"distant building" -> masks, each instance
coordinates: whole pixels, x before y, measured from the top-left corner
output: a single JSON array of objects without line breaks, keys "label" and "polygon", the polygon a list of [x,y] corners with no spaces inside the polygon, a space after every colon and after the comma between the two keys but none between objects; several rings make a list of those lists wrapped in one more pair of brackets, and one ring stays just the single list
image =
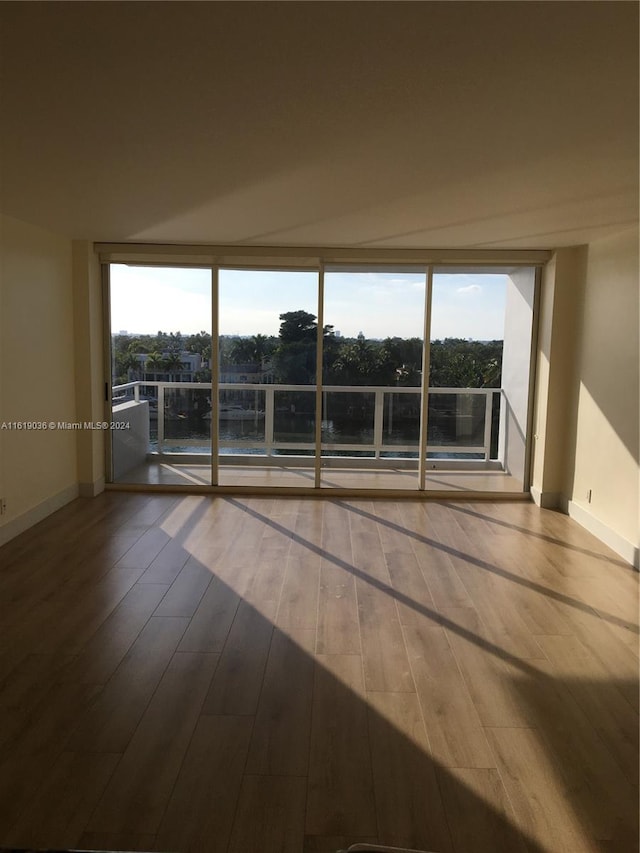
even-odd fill
[{"label": "distant building", "polygon": [[[179,354],[181,366],[178,370],[177,366],[169,369],[164,364],[147,363],[150,355],[146,353],[135,354],[139,364],[138,370],[141,376],[148,381],[173,382],[193,382],[198,380],[194,376],[207,365],[202,359],[200,353],[183,352]],[[161,355],[163,360],[169,359],[173,354],[164,351]]]},{"label": "distant building", "polygon": [[249,363],[231,364],[221,367],[220,372],[220,383],[272,384],[274,381],[274,375],[272,366],[270,361],[264,359],[262,363]]}]

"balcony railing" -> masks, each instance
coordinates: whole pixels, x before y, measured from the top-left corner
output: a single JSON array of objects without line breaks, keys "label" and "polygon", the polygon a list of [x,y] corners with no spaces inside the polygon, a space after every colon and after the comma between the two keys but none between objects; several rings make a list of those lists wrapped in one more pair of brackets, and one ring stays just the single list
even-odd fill
[{"label": "balcony railing", "polygon": [[[267,461],[276,456],[281,464],[286,456],[313,456],[315,449],[315,385],[219,383],[219,407],[211,409],[211,387],[210,383],[137,381],[112,387],[114,416],[128,402],[147,403],[149,412],[149,445],[146,452],[161,456],[210,453],[211,417],[219,417],[219,450],[226,462],[242,461],[251,456]],[[321,453],[325,457],[369,458],[380,462],[417,460],[419,449],[420,388],[410,387],[347,386],[323,386],[323,400]],[[455,388],[430,388],[427,450],[428,458],[489,464],[497,455],[501,389]]]}]

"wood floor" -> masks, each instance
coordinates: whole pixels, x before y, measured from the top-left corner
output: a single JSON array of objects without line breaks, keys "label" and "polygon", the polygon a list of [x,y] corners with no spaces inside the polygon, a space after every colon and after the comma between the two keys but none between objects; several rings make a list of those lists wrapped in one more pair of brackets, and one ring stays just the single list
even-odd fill
[{"label": "wood floor", "polygon": [[0,550],[0,846],[72,847],[217,853],[329,853],[359,840],[446,853],[629,853],[638,849],[638,575],[569,518],[522,503],[390,502],[121,494],[110,492],[93,500],[77,500]]}]

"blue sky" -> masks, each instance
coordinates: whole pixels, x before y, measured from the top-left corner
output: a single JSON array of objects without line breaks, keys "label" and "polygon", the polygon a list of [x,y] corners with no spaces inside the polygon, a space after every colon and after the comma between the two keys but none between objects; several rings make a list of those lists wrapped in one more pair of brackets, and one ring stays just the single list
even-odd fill
[{"label": "blue sky", "polygon": [[[111,265],[112,332],[125,330],[131,333],[180,332],[187,334],[211,328],[210,274],[208,270]],[[343,336],[356,336],[361,330],[367,338],[422,336],[425,278],[423,274],[378,272],[326,272],[325,277],[325,323],[333,325]],[[220,270],[220,334],[278,334],[280,313],[301,309],[317,315],[317,276],[315,272],[292,272]],[[432,309],[432,339],[455,337],[485,340],[503,338],[506,276],[497,274],[456,274],[434,274]]]}]

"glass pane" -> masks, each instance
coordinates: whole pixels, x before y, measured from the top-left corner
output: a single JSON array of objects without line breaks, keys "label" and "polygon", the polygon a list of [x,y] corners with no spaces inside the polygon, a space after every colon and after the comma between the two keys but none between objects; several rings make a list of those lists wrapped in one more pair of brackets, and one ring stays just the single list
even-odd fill
[{"label": "glass pane", "polygon": [[385,403],[383,425],[383,445],[388,449],[383,454],[385,458],[416,458],[419,450],[421,394],[396,392],[385,395]]},{"label": "glass pane", "polygon": [[220,334],[220,375],[219,398],[220,458],[219,481],[222,485],[309,485],[308,473],[312,466],[315,435],[315,399],[318,279],[317,272],[222,269],[219,274]]},{"label": "glass pane", "polygon": [[111,317],[112,339],[111,343],[113,420],[123,424],[123,428],[112,432],[113,475],[116,482],[179,484],[210,483],[210,420],[205,419],[211,398],[211,271],[206,269],[126,266],[115,264],[110,266]]},{"label": "glass pane", "polygon": [[[482,271],[462,268],[456,271],[434,270],[432,293],[427,463],[427,487],[431,477],[439,488],[491,491],[521,491],[523,487],[524,446],[526,441],[528,389],[535,275],[532,269]],[[504,422],[505,376],[509,392],[509,423]]]},{"label": "glass pane", "polygon": [[323,399],[322,445],[326,455],[342,458],[374,457],[375,393],[360,391],[324,391]]},{"label": "glass pane", "polygon": [[422,377],[424,308],[426,276],[422,273],[380,269],[371,271],[327,272],[324,279],[326,333],[324,337],[322,454],[323,468],[331,468],[331,475],[323,475],[323,485],[371,488],[417,488],[420,391]]},{"label": "glass pane", "polygon": [[[471,454],[476,458],[484,458],[484,437],[486,402],[486,396],[464,393],[454,394],[431,391],[429,398],[428,429],[428,458],[444,458],[460,456],[470,457],[467,448],[482,448]],[[438,452],[437,448],[447,448],[446,450]]]},{"label": "glass pane", "polygon": [[[170,386],[164,387],[163,400],[164,415],[163,420],[164,435],[158,436],[158,401],[151,413],[151,448],[165,453],[193,453],[206,454],[208,463],[210,455],[210,419],[206,414],[210,410],[211,388],[190,388],[185,382],[185,387],[178,388]],[[162,442],[162,448],[159,447],[159,438]]]},{"label": "glass pane", "polygon": [[[278,455],[290,455],[300,453],[307,456],[314,456],[315,428],[315,392],[301,391],[283,391],[276,388],[274,392],[275,407],[274,418],[274,441],[278,446]],[[312,445],[312,448],[285,447],[290,444],[298,445],[303,444]]]}]

